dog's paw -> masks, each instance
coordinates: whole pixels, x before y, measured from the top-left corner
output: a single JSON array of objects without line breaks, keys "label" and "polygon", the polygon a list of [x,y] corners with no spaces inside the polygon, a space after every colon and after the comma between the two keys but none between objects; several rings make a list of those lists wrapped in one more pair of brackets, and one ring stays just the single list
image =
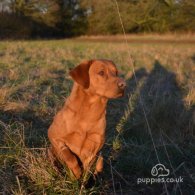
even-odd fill
[{"label": "dog's paw", "polygon": [[76,167],[76,168],[72,170],[74,175],[76,178],[76,179],[80,179],[80,178],[82,174],[81,168],[80,167]]}]

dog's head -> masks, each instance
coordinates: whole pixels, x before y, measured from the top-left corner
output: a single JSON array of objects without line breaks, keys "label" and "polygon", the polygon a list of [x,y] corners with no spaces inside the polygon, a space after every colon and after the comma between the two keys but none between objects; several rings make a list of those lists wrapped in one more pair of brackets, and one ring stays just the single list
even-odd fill
[{"label": "dog's head", "polygon": [[72,70],[71,69],[70,74],[74,81],[76,82],[84,88],[84,90],[88,90],[94,93],[95,94],[108,98],[115,98],[123,96],[126,85],[125,81],[121,78],[118,75],[118,71],[115,64],[112,61],[108,60],[89,60],[91,61],[86,61],[82,63]]}]

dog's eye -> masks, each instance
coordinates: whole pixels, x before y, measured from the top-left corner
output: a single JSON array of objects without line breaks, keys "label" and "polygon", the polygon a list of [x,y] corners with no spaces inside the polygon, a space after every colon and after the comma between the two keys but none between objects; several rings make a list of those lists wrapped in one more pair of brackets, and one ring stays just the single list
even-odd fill
[{"label": "dog's eye", "polygon": [[98,73],[100,76],[104,76],[104,74],[105,74],[103,70]]}]

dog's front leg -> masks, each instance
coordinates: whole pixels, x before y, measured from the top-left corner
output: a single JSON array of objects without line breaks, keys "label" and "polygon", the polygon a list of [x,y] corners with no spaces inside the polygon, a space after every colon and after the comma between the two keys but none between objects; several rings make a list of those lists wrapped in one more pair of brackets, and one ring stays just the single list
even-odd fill
[{"label": "dog's front leg", "polygon": [[55,152],[55,154],[60,161],[64,162],[73,173],[77,179],[79,179],[82,173],[81,169],[79,165],[78,161],[76,157],[64,143],[60,141],[55,140],[53,145]]},{"label": "dog's front leg", "polygon": [[89,170],[92,165],[96,160],[97,158],[96,167],[96,172],[101,172],[103,168],[103,157],[101,155],[97,157],[98,152],[99,152],[102,147],[104,142],[104,138],[100,135],[95,133],[91,134],[90,134],[84,142],[81,149],[81,155],[80,155],[84,170]]},{"label": "dog's front leg", "polygon": [[96,160],[96,165],[94,174],[96,175],[101,172],[102,172],[103,168],[103,158],[101,154],[98,156],[97,162]]}]

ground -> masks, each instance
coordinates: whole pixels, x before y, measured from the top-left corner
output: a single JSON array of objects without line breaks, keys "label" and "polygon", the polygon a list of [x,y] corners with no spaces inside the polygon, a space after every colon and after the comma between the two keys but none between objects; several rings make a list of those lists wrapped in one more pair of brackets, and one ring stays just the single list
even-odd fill
[{"label": "ground", "polygon": [[[128,46],[123,42],[122,38],[100,39],[85,38],[65,40],[21,41],[0,41],[0,179],[0,193],[5,194],[162,194],[192,194],[195,190],[194,186],[195,178],[195,68],[195,51],[194,38],[189,35],[180,37],[176,35],[167,36],[151,35],[145,38],[135,36],[128,38]],[[46,148],[49,144],[47,136],[47,130],[55,114],[63,104],[70,92],[73,82],[68,74],[69,70],[84,60],[93,58],[110,59],[116,63],[122,77],[126,79],[128,87],[124,98],[109,101],[107,112],[106,142],[102,151],[105,161],[104,173],[93,184],[87,185],[90,174],[86,173],[80,181],[75,181],[70,171],[64,165],[60,173],[51,166],[47,159]],[[152,167],[160,163],[170,170],[169,178],[183,177],[183,183],[157,183],[151,184],[137,183],[139,178],[152,178],[151,171]],[[133,60],[132,64],[129,54]]]}]

